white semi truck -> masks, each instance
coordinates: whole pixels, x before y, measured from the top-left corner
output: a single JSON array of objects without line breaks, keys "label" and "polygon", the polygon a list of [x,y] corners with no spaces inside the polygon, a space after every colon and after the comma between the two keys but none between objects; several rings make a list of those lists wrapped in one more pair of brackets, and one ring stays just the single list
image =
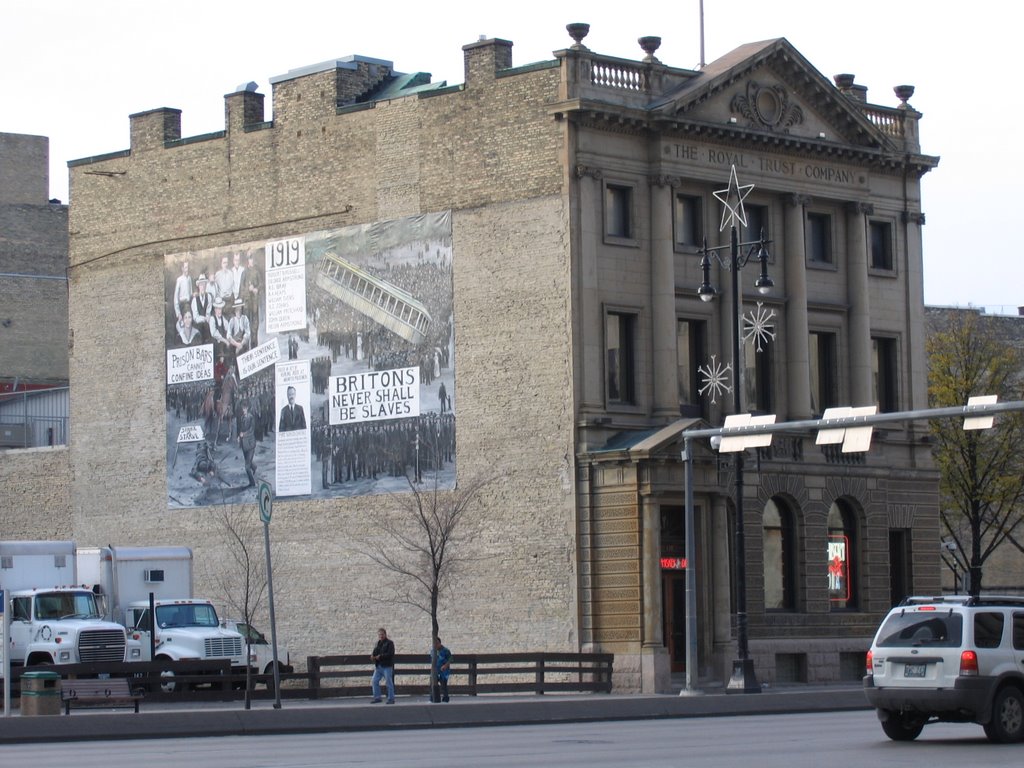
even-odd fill
[{"label": "white semi truck", "polygon": [[77,574],[76,549],[74,541],[0,541],[0,588],[11,598],[10,663],[27,665],[119,662],[141,660],[141,646],[137,643],[129,643],[124,626],[103,618],[94,594],[89,587],[82,585]]},{"label": "white semi truck", "polygon": [[[140,637],[143,659],[191,660],[229,659],[234,672],[244,672],[246,664],[245,643],[240,633],[221,626],[214,605],[209,600],[193,597],[193,558],[191,549],[179,546],[153,547],[105,547],[77,550],[83,577],[89,578],[104,607],[105,616]],[[156,619],[154,623],[150,610],[151,593]],[[169,680],[163,687],[172,691],[176,686]]]}]

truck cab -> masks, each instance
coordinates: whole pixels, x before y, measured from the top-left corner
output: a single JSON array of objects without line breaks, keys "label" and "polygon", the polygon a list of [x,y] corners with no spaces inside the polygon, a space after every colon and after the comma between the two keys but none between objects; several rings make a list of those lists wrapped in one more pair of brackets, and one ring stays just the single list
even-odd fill
[{"label": "truck cab", "polygon": [[[179,600],[159,600],[154,602],[156,618],[155,635],[155,658],[173,660],[208,659],[229,659],[233,670],[244,672],[246,664],[244,641],[239,633],[220,626],[215,608],[209,601],[201,599],[183,599]],[[139,636],[144,656],[149,656],[150,636],[154,629],[148,602],[131,603],[126,610],[125,626],[132,628],[134,634]]]},{"label": "truck cab", "polygon": [[56,588],[19,590],[12,593],[12,611],[10,629],[11,663],[28,665],[138,661],[142,650],[137,644],[132,644],[130,653],[124,628],[115,623],[102,620],[93,592],[85,588],[57,587]]}]

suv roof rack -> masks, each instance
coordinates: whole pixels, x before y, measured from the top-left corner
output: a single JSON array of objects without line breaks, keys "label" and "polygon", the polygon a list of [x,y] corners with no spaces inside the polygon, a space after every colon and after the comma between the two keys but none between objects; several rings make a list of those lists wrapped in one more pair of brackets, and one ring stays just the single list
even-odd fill
[{"label": "suv roof rack", "polygon": [[1024,605],[1024,596],[1008,595],[982,595],[978,596],[964,595],[944,595],[940,596],[908,596],[899,605],[948,604],[970,606],[991,606]]}]

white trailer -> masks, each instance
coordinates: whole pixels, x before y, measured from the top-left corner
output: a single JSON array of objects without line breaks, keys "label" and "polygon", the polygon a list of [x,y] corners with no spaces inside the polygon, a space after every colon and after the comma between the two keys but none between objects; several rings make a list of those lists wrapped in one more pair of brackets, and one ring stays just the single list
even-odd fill
[{"label": "white trailer", "polygon": [[[245,671],[246,659],[243,638],[239,633],[221,626],[214,605],[209,600],[193,597],[193,556],[190,548],[179,546],[138,547],[107,546],[92,550],[80,549],[79,554],[89,574],[97,577],[95,590],[105,603],[106,615],[140,638],[143,659],[189,660],[194,659],[229,659],[234,671]],[[156,617],[155,623],[150,612],[151,595]],[[168,681],[164,689],[173,689],[175,683]]]},{"label": "white trailer", "polygon": [[27,665],[122,662],[139,658],[142,650],[135,644],[129,652],[125,629],[119,623],[103,620],[93,592],[78,580],[76,550],[74,541],[0,541],[0,586],[11,598],[10,642],[10,663]]}]

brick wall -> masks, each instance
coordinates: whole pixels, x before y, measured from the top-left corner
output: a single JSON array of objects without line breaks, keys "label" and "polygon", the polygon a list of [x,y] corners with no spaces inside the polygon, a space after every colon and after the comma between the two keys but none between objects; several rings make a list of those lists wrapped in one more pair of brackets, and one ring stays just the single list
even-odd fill
[{"label": "brick wall", "polygon": [[62,446],[54,448],[35,448],[0,452],[0,540],[65,540],[73,538],[70,498],[69,450]]},{"label": "brick wall", "polygon": [[[163,136],[174,137],[174,113],[133,117],[132,150],[96,162],[71,173],[74,193],[70,323],[75,341],[72,357],[74,439],[71,448],[74,536],[81,544],[185,544],[195,549],[198,591],[215,596],[225,553],[216,507],[168,512],[165,477],[173,453],[164,436],[163,254],[452,208],[455,294],[459,483],[485,476],[492,479],[475,511],[471,559],[442,613],[442,633],[454,651],[576,649],[578,641],[572,483],[572,431],[568,229],[559,157],[561,129],[543,107],[557,95],[557,69],[475,81],[470,88],[428,98],[410,97],[336,114],[329,73],[276,84],[273,127],[163,146]],[[318,502],[280,501],[270,531],[274,542],[280,632],[296,659],[311,653],[369,650],[378,625],[388,626],[401,651],[427,650],[427,616],[386,602],[385,576],[360,551],[378,532],[373,521],[394,503],[380,496]],[[112,335],[107,317],[113,307],[133,333]]]},{"label": "brick wall", "polygon": [[65,281],[68,247],[68,210],[66,206],[48,203],[48,140],[44,137],[0,133],[0,271],[7,274],[0,282],[0,383],[66,383],[68,375],[67,350],[67,286]]}]

